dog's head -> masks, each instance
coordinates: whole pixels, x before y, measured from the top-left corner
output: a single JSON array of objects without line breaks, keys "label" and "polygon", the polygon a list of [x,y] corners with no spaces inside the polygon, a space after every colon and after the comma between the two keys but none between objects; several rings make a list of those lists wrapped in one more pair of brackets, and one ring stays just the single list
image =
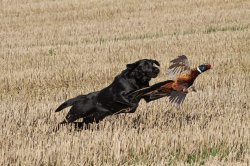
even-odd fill
[{"label": "dog's head", "polygon": [[151,79],[157,77],[160,71],[158,67],[156,66],[160,66],[159,62],[155,60],[149,59],[144,59],[137,61],[131,64],[127,64],[127,69],[129,72],[129,76],[135,79],[142,84],[148,86],[149,82]]}]

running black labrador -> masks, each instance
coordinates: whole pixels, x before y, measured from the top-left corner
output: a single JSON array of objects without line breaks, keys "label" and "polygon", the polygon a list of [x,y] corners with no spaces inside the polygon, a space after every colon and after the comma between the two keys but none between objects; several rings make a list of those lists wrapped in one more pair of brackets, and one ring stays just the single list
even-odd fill
[{"label": "running black labrador", "polygon": [[131,113],[135,112],[138,106],[140,99],[131,101],[127,96],[128,93],[139,89],[144,88],[149,86],[149,81],[153,78],[157,77],[160,71],[154,64],[158,66],[160,65],[158,61],[150,59],[143,59],[131,64],[127,64],[127,68],[119,74],[109,86],[99,91],[93,92],[86,95],[81,95],[66,101],[57,108],[55,112],[59,112],[60,111],[67,107],[72,106],[64,121],[59,124],[71,123],[80,118],[83,118],[83,123],[86,124],[95,122],[97,123],[101,120],[107,116],[114,114],[123,113]]}]

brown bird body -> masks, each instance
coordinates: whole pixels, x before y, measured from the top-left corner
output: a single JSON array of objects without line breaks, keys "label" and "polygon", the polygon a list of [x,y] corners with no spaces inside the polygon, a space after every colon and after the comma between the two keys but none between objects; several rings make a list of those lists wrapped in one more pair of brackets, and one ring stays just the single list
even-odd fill
[{"label": "brown bird body", "polygon": [[181,74],[180,77],[179,75],[172,85],[172,88],[177,91],[184,91],[184,92],[191,86],[192,86],[195,80],[200,73],[196,70],[198,69],[193,69],[188,73]]},{"label": "brown bird body", "polygon": [[184,101],[185,98],[187,93],[191,91],[196,91],[194,87],[192,87],[193,84],[195,80],[201,73],[206,71],[210,69],[211,68],[211,64],[203,64],[199,66],[196,68],[190,69],[188,61],[185,55],[183,55],[171,61],[172,65],[171,64],[168,70],[168,74],[176,76],[176,78],[172,80],[169,80],[155,84],[147,88],[141,89],[133,92],[128,95],[133,99],[144,98],[146,102],[148,102],[167,96],[169,96],[169,101],[173,103],[180,104]]}]

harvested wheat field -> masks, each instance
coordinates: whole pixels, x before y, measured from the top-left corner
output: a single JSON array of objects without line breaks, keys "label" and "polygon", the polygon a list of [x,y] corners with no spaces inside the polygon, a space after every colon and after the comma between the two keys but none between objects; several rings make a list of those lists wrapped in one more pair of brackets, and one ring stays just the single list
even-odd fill
[{"label": "harvested wheat field", "polygon": [[[153,1],[125,0],[121,1],[109,0],[100,1],[96,0],[57,0],[53,1],[31,0],[0,1],[0,104],[1,110],[0,135],[0,165],[101,165],[244,165],[250,165],[250,18],[250,0],[197,0],[193,1],[183,0],[159,0]],[[111,116],[103,120],[99,125],[93,124],[86,130],[75,130],[70,126],[65,127],[56,132],[52,130],[67,114],[68,110],[58,113],[53,112],[66,99],[102,89],[111,83],[116,75],[126,68],[126,64],[145,58],[157,59],[161,64],[161,74],[155,79],[151,80],[150,85],[168,79],[165,73],[171,59],[182,54],[187,55],[192,62],[192,67],[208,61],[214,68],[197,78],[195,85],[198,91],[189,95],[180,109],[174,107],[164,98],[148,103],[141,101],[137,111],[133,114],[123,114]]]}]

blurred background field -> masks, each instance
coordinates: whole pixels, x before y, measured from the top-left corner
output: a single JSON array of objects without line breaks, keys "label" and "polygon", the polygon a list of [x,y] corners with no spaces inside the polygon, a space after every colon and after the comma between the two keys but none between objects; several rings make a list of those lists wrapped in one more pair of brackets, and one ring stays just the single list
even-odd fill
[{"label": "blurred background field", "polygon": [[[0,165],[203,165],[250,165],[250,159],[250,18],[250,0],[196,0],[192,1],[184,0],[142,0],[125,0],[121,1],[111,0],[96,1],[98,0],[70,0],[12,0],[8,1],[2,0],[0,4],[0,102],[2,120],[0,122]],[[161,64],[161,73],[151,84],[168,79],[165,73],[170,60],[182,54],[187,55],[192,62],[193,66],[206,62],[212,63],[213,69],[198,77],[195,84],[199,92],[188,95],[187,99],[180,109],[173,108],[165,98],[147,104],[142,100],[136,113],[109,117],[100,123],[99,127],[93,123],[90,130],[78,131],[72,131],[70,126],[55,133],[51,130],[63,119],[67,112],[53,113],[57,106],[67,99],[80,94],[84,94],[101,89],[111,83],[115,76],[125,69],[127,63],[131,63],[139,59],[149,58],[158,60]]]}]

